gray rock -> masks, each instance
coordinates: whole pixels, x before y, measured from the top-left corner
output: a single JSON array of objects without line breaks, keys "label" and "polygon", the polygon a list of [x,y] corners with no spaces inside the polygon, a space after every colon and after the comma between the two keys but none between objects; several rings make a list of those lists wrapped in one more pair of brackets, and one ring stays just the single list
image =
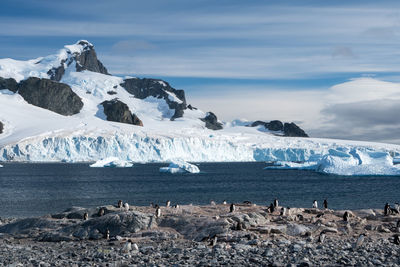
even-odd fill
[{"label": "gray rock", "polygon": [[219,130],[223,128],[222,124],[219,122],[216,116],[213,112],[208,112],[205,118],[200,119],[205,122],[205,126],[209,129],[214,130]]},{"label": "gray rock", "polygon": [[283,129],[284,135],[290,137],[308,137],[308,135],[298,126],[294,123],[285,123]]},{"label": "gray rock", "polygon": [[3,131],[4,127],[2,122],[0,122],[0,134],[4,132]]},{"label": "gray rock", "polygon": [[69,85],[57,82],[47,79],[42,79],[34,77],[31,77],[27,79],[20,82],[18,89],[18,93],[29,103],[36,106],[47,109],[62,115],[73,115],[79,113],[83,106],[83,102],[79,96],[73,92]]},{"label": "gray rock", "polygon": [[[138,78],[131,78],[129,79],[125,79],[121,86],[125,88],[130,94],[134,95],[135,98],[144,99],[151,96],[157,98],[165,100],[170,109],[174,109],[175,112],[170,119],[173,120],[182,117],[186,108],[187,108],[185,96],[185,92],[182,90],[178,90],[172,87],[166,82],[158,79]],[[176,99],[172,96],[175,95]]]},{"label": "gray rock", "polygon": [[18,91],[18,83],[12,78],[4,78],[0,77],[0,90],[5,89],[7,89],[15,93],[16,92]]},{"label": "gray rock", "polygon": [[114,100],[105,101],[101,103],[104,109],[104,113],[106,116],[108,121],[111,121],[143,126],[143,124],[141,120],[134,114],[132,114],[127,105],[117,99],[112,99]]}]

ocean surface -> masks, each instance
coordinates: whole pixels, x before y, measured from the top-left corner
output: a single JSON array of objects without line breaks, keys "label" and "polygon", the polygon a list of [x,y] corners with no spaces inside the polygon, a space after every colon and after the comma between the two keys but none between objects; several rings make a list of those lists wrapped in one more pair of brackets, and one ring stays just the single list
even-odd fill
[{"label": "ocean surface", "polygon": [[60,212],[72,206],[90,207],[116,203],[120,199],[132,205],[148,205],[152,202],[163,205],[167,199],[173,204],[209,204],[211,200],[220,203],[225,199],[228,203],[248,201],[258,204],[268,205],[277,197],[282,205],[292,207],[311,207],[315,198],[321,206],[324,199],[328,200],[329,208],[342,209],[383,208],[385,203],[400,202],[400,177],[371,176],[363,177],[347,177],[332,175],[326,175],[304,170],[264,170],[265,163],[205,163],[197,164],[202,172],[198,174],[174,174],[160,173],[159,168],[169,164],[136,164],[131,168],[90,168],[88,164],[44,163],[39,164],[25,163],[4,163],[4,168],[0,168],[0,217],[28,217]]}]

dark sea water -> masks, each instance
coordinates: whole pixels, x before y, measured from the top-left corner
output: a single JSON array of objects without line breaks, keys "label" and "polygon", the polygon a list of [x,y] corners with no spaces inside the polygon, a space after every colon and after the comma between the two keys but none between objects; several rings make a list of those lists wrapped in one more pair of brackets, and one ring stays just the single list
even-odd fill
[{"label": "dark sea water", "polygon": [[0,170],[0,217],[22,217],[42,215],[59,212],[72,206],[82,206],[87,207],[114,204],[120,199],[132,205],[148,205],[152,202],[162,204],[169,199],[172,204],[208,204],[213,200],[220,203],[224,200],[231,202],[249,201],[259,204],[270,204],[276,196],[282,205],[293,207],[311,207],[314,199],[318,200],[320,206],[326,197],[331,209],[340,209],[383,208],[385,203],[400,202],[400,177],[371,176],[367,177],[347,177],[321,174],[310,171],[294,170],[264,170],[265,163],[202,163],[198,165],[201,170],[200,174],[174,174],[160,173],[158,169],[168,164],[137,164],[132,168],[91,168],[86,164],[35,164],[7,163]]}]

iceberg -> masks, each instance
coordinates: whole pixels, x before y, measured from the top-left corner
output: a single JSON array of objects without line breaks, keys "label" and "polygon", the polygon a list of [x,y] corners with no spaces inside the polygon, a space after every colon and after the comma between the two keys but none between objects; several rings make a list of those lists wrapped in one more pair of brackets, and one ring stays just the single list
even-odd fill
[{"label": "iceberg", "polygon": [[199,173],[200,171],[198,167],[196,165],[188,163],[182,160],[178,160],[180,161],[172,161],[168,167],[162,167],[160,168],[160,172],[177,173]]},{"label": "iceberg", "polygon": [[121,160],[115,157],[111,157],[101,160],[98,161],[93,164],[90,165],[90,167],[132,167],[133,165],[133,164],[127,161]]},{"label": "iceberg", "polygon": [[0,165],[0,169],[1,168],[4,166]]},{"label": "iceberg", "polygon": [[312,162],[314,161],[308,162],[301,162],[303,163],[284,161],[276,161],[278,162],[274,162],[274,165],[265,167],[264,169],[286,169],[305,170],[316,170],[317,166],[318,166],[318,162]]}]

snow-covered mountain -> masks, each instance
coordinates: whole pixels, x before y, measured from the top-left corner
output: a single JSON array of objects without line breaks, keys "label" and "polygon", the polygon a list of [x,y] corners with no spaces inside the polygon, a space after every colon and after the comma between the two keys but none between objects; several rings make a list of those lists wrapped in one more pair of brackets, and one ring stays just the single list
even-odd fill
[{"label": "snow-covered mountain", "polygon": [[82,40],[73,45],[67,45],[56,54],[27,61],[21,61],[10,59],[0,59],[0,161],[64,161],[69,162],[94,161],[108,157],[116,157],[137,162],[163,162],[178,159],[197,162],[214,161],[319,161],[333,149],[347,153],[353,150],[372,152],[387,152],[392,156],[400,153],[400,146],[386,144],[324,139],[306,138],[307,134],[294,123],[283,123],[279,121],[234,122],[226,123],[219,121],[213,112],[205,112],[189,104],[184,91],[175,89],[168,83],[159,79],[123,77],[112,76],[98,58],[93,45],[87,41]]}]

